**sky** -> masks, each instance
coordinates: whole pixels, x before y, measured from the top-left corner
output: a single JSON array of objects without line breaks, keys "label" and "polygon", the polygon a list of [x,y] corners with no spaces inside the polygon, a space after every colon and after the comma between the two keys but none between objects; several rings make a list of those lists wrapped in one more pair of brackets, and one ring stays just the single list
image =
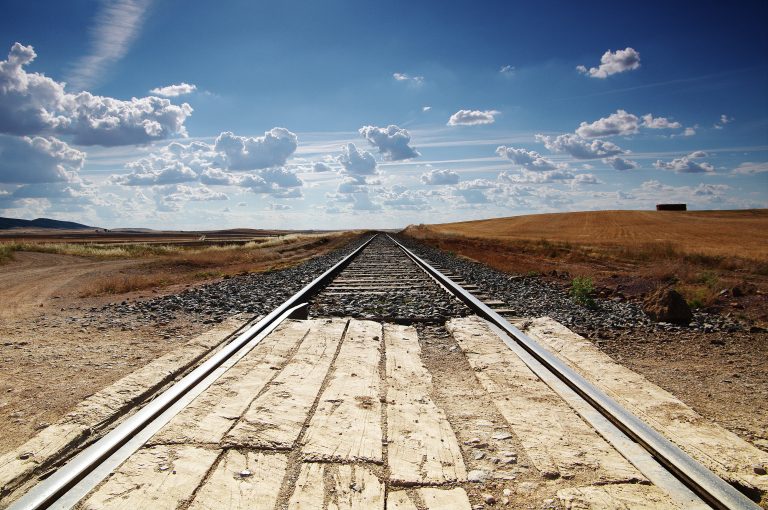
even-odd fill
[{"label": "sky", "polygon": [[20,218],[51,217],[107,228],[210,229],[239,227],[304,229],[381,228],[538,213],[614,209],[653,209],[656,203],[687,203],[690,210],[768,208],[768,2],[618,2],[420,1],[356,2],[339,0],[309,1],[77,0],[36,2],[4,2],[0,19],[0,216]]}]

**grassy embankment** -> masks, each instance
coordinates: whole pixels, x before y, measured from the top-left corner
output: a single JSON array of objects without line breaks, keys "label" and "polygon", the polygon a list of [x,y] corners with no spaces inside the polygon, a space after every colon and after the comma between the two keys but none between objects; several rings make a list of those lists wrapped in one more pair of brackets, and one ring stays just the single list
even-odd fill
[{"label": "grassy embankment", "polygon": [[729,286],[768,276],[768,210],[746,211],[695,211],[690,212],[610,211],[535,215],[446,224],[410,226],[404,233],[439,248],[479,261],[505,272],[520,274],[537,274],[564,270],[572,275],[593,278],[600,285],[609,285],[610,279],[618,276],[633,277],[646,280],[652,285],[674,284],[692,305],[698,307],[712,305],[721,291]]},{"label": "grassy embankment", "polygon": [[91,296],[107,294],[120,294],[133,291],[163,287],[176,284],[188,283],[249,272],[262,272],[289,267],[342,246],[358,234],[354,232],[288,235],[256,240],[243,244],[219,245],[203,247],[188,247],[169,244],[154,244],[136,243],[116,245],[69,243],[0,243],[0,263],[12,261],[14,251],[30,251],[75,256],[98,260],[132,259],[137,261],[137,266],[112,274],[108,273],[88,283],[81,291],[81,296]]}]

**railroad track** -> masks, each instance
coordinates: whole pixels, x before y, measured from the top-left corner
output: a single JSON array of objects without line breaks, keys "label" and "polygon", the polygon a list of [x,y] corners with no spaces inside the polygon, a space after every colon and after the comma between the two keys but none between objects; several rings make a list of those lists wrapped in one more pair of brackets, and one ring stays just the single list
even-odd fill
[{"label": "railroad track", "polygon": [[[473,508],[499,505],[561,507],[759,508],[741,489],[758,501],[768,482],[745,471],[762,453],[710,424],[695,425],[687,435],[671,426],[673,441],[665,437],[664,420],[640,402],[650,393],[639,391],[640,400],[615,385],[637,376],[602,359],[602,369],[612,371],[613,383],[585,371],[589,360],[576,353],[560,355],[521,330],[532,325],[509,316],[514,311],[456,276],[426,262],[390,236],[379,234],[370,239],[272,312],[255,323],[56,470],[40,469],[47,477],[21,494],[10,493],[0,505],[15,509],[58,508],[323,508],[331,503],[343,508]],[[627,404],[651,419],[650,425],[627,410]]]}]

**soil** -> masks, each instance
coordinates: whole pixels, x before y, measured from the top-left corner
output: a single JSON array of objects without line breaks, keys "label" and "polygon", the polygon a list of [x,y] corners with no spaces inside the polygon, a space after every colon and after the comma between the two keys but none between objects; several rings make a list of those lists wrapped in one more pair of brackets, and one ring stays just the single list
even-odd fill
[{"label": "soil", "polygon": [[[14,260],[0,268],[0,453],[8,451],[24,442],[38,431],[57,420],[78,403],[92,394],[159,356],[179,346],[207,327],[180,319],[163,325],[112,326],[108,316],[98,325],[84,325],[82,320],[89,309],[114,300],[115,296],[85,299],[78,297],[79,290],[94,280],[138,264],[143,261],[119,260],[95,261],[78,257],[39,253],[16,252]],[[140,294],[120,295],[120,299],[136,299]]]}]

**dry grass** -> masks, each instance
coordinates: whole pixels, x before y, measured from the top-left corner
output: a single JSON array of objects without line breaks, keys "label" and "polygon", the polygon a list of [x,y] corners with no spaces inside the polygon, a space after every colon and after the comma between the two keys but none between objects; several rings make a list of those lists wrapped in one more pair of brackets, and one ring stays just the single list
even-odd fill
[{"label": "dry grass", "polygon": [[737,257],[768,261],[768,210],[743,210],[739,211],[692,211],[688,212],[626,211],[601,211],[534,215],[414,227],[409,227],[408,233],[415,232],[422,228],[433,234],[495,240],[533,242],[541,240],[609,251],[624,251],[625,255],[637,251],[640,256],[654,257],[667,250],[698,257]]},{"label": "dry grass", "polygon": [[[204,248],[184,248],[172,246],[158,254],[142,254],[148,260],[136,268],[117,274],[112,274],[91,281],[81,289],[80,295],[84,297],[108,294],[117,294],[159,288],[177,284],[184,284],[245,273],[275,270],[295,265],[315,256],[328,252],[341,246],[358,233],[352,232],[342,233],[291,235],[238,245],[211,246]],[[134,248],[128,247],[129,252]]]},{"label": "dry grass", "polygon": [[482,262],[501,271],[519,274],[535,274],[566,271],[572,275],[593,277],[602,286],[615,286],[617,276],[641,294],[656,285],[673,283],[693,307],[706,307],[715,304],[721,291],[746,280],[763,280],[768,274],[768,210],[745,211],[658,212],[652,211],[610,211],[537,215],[447,224],[409,226],[405,234],[447,251]]}]

